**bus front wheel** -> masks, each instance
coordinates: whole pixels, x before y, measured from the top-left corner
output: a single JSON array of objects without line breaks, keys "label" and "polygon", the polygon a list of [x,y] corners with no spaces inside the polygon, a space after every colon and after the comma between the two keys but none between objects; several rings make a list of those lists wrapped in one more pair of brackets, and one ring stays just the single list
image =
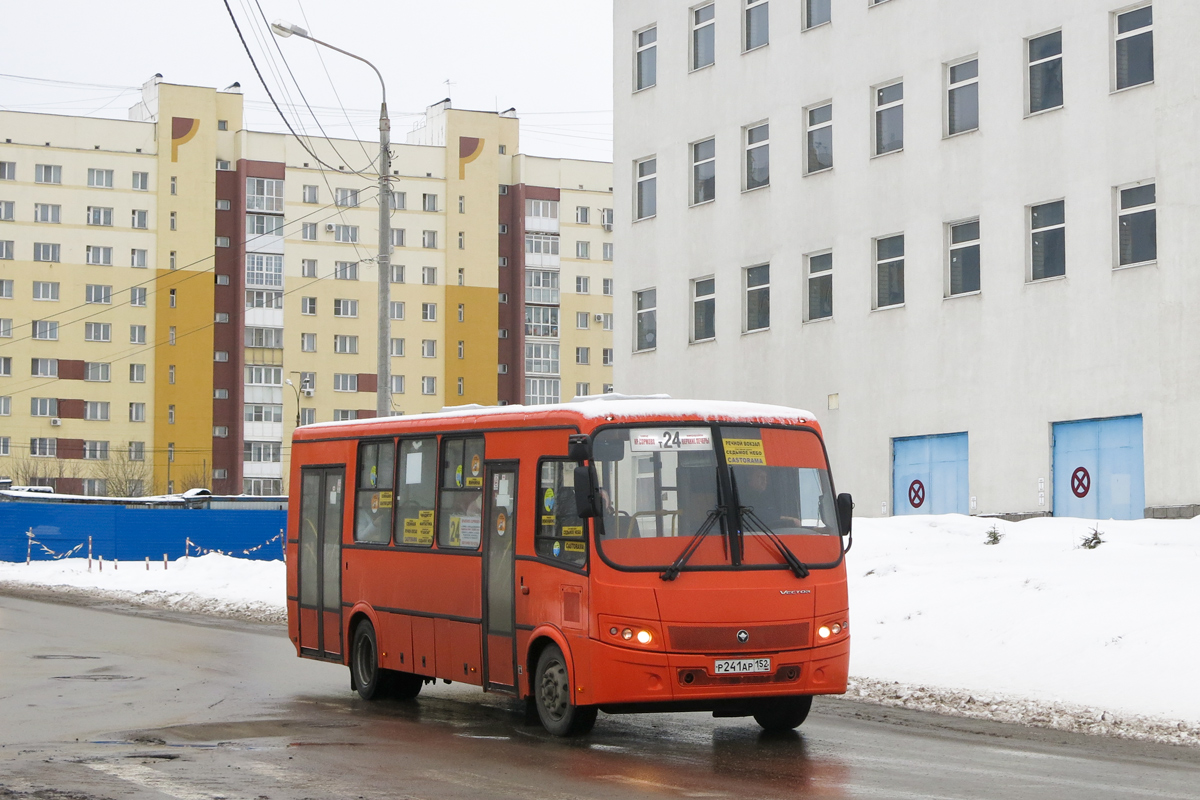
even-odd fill
[{"label": "bus front wheel", "polygon": [[773,699],[759,707],[753,714],[754,718],[762,728],[768,731],[785,731],[797,728],[804,722],[811,708],[813,699],[811,695],[805,695]]},{"label": "bus front wheel", "polygon": [[585,734],[591,730],[596,720],[597,711],[595,707],[579,706],[573,703],[570,679],[565,658],[560,648],[554,644],[548,644],[538,658],[533,688],[533,694],[539,718],[547,731],[555,736],[573,736]]},{"label": "bus front wheel", "polygon": [[369,620],[364,620],[357,625],[352,639],[351,660],[350,666],[352,673],[353,684],[362,699],[369,701],[378,699],[383,696],[386,682],[384,671],[379,666],[377,640],[373,626]]}]

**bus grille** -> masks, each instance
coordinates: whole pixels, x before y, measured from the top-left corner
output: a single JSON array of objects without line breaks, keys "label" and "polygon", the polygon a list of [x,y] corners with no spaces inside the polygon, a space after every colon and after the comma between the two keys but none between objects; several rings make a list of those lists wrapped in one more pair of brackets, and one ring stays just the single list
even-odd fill
[{"label": "bus grille", "polygon": [[[728,652],[759,652],[806,648],[809,644],[809,622],[766,625],[752,625],[692,626],[676,625],[668,627],[671,648],[676,651],[712,654]],[[745,643],[739,642],[738,633],[744,630],[749,634]]]}]

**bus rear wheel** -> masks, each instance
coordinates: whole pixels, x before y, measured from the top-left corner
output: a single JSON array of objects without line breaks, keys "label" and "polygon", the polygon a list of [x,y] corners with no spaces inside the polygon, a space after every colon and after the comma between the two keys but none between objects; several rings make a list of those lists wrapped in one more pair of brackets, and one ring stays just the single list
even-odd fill
[{"label": "bus rear wheel", "polygon": [[771,699],[763,703],[754,713],[753,717],[764,730],[777,732],[792,730],[800,726],[806,719],[811,708],[813,699],[811,695],[806,695]]},{"label": "bus rear wheel", "polygon": [[352,673],[352,682],[361,698],[368,701],[380,699],[384,695],[388,682],[386,672],[379,667],[378,649],[375,631],[369,620],[364,620],[356,626],[352,640],[350,669]]},{"label": "bus rear wheel", "polygon": [[585,734],[591,730],[597,717],[597,708],[575,705],[572,701],[570,677],[564,655],[558,645],[550,644],[540,653],[534,677],[533,694],[539,718],[547,731],[553,735],[566,737]]}]

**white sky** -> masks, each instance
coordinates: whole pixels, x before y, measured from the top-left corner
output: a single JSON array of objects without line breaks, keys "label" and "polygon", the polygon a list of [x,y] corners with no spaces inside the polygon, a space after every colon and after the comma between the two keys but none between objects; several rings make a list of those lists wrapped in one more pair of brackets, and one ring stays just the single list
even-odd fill
[{"label": "white sky", "polygon": [[[423,108],[449,95],[456,108],[499,110],[516,107],[522,122],[522,151],[545,156],[611,160],[612,135],[612,0],[390,0],[228,0],[266,81],[295,126],[316,132],[258,10],[270,21],[284,19],[337,46],[367,58],[380,69],[387,84],[394,139],[401,142]],[[239,41],[223,0],[51,0],[5,3],[5,43],[0,65],[0,109],[123,118],[137,99],[137,88],[157,71],[168,82],[223,88],[239,80],[246,96],[246,127],[259,130],[284,130]],[[377,139],[379,83],[367,66],[334,52],[297,37],[276,40],[308,101],[331,136],[349,136],[350,126],[338,102],[342,103],[360,138]],[[273,71],[278,70],[289,84],[286,95]],[[293,114],[288,98],[302,111]]]}]

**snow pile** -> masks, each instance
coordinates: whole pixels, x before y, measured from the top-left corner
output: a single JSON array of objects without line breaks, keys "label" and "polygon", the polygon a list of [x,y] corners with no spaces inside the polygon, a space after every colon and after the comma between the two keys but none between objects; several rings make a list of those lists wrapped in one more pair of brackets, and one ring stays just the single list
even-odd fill
[{"label": "snow pile", "polygon": [[90,573],[87,558],[56,561],[35,561],[28,565],[0,562],[0,586],[16,584],[41,587],[63,595],[106,598],[140,606],[267,622],[286,622],[285,592],[286,574],[282,561],[255,561],[211,554],[198,557],[171,561],[165,571],[162,561],[151,560],[147,571],[145,562],[104,562],[102,570],[99,560],[93,560]]},{"label": "snow pile", "polygon": [[[1015,523],[959,516],[855,519],[854,546],[847,559],[850,588],[852,632],[850,696],[888,705],[1069,730],[1200,745],[1200,693],[1191,684],[1194,665],[1200,661],[1200,583],[1194,576],[1200,564],[1200,520],[1091,521],[1047,518]],[[161,562],[106,565],[88,572],[86,559],[0,565],[0,584],[38,585],[56,592],[106,598],[146,606],[276,622],[285,620],[285,564],[209,555],[171,563],[165,572]],[[1101,543],[1089,550],[1081,542],[1098,535]]]},{"label": "snow pile", "polygon": [[[1077,730],[1090,730],[1200,743],[1200,694],[1190,685],[1195,663],[1200,660],[1200,584],[1194,577],[1200,562],[1200,520],[1093,521],[1043,518],[1016,523],[960,516],[855,519],[855,544],[848,558],[853,643],[850,670],[858,679],[853,693],[891,704]],[[1101,543],[1090,550],[1081,544],[1098,533]]]}]

